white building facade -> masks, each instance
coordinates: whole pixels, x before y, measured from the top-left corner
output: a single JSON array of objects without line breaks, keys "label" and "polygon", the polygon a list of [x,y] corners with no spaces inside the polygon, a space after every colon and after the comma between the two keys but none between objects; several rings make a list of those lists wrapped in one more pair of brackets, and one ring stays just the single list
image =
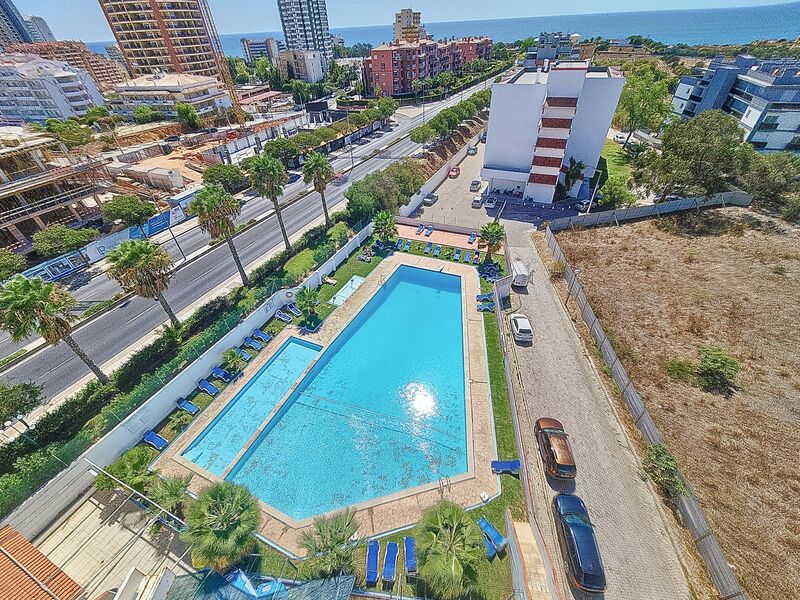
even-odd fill
[{"label": "white building facade", "polygon": [[[625,80],[620,71],[604,67],[592,67],[588,61],[546,62],[543,68],[523,71],[510,82],[493,85],[490,118],[487,131],[486,149],[482,177],[489,180],[488,191],[515,195],[527,201],[549,204],[554,201],[557,185],[564,182],[564,174],[571,158],[584,163],[586,180],[594,174]],[[580,180],[575,189],[567,191],[575,194],[584,180]]]},{"label": "white building facade", "polygon": [[0,54],[0,117],[9,120],[17,120],[42,123],[51,118],[66,119],[70,117],[82,117],[90,107],[104,105],[104,100],[90,74],[84,70],[73,67],[63,62],[42,59],[34,54]]},{"label": "white building facade", "polygon": [[298,51],[289,50],[278,53],[277,68],[283,79],[298,79],[311,83],[315,83],[324,79],[328,70],[328,64],[325,56],[322,52],[307,50]]},{"label": "white building facade", "polygon": [[127,118],[131,118],[137,106],[148,106],[155,111],[161,112],[169,119],[175,119],[177,115],[175,107],[176,103],[187,103],[194,106],[199,116],[205,118],[218,111],[230,108],[232,104],[230,96],[215,77],[186,74],[155,74],[143,76],[115,86],[114,93],[110,106],[114,113]]},{"label": "white building facade", "polygon": [[278,0],[278,7],[286,44],[288,50],[315,50],[323,53],[326,59],[332,59],[333,55],[332,43],[325,0]]}]

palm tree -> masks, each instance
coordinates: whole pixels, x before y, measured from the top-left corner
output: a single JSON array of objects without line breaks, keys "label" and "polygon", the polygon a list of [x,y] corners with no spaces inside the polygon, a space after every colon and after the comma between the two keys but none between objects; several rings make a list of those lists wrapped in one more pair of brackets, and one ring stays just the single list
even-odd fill
[{"label": "palm tree", "polygon": [[447,501],[443,501],[425,512],[418,527],[417,539],[419,544],[420,562],[419,575],[428,585],[436,597],[442,600],[454,600],[462,597],[477,585],[478,566],[483,557],[484,547],[482,534],[474,519],[469,516],[462,507]]},{"label": "palm tree", "polygon": [[118,282],[124,291],[133,293],[141,297],[157,300],[165,311],[174,327],[180,327],[180,322],[165,298],[164,293],[174,272],[172,259],[168,252],[148,240],[125,240],[107,254],[107,259],[110,265],[107,275]]},{"label": "palm tree", "polygon": [[318,152],[313,152],[307,156],[302,168],[304,183],[313,183],[314,189],[320,194],[324,215],[326,228],[330,228],[330,219],[325,196],[325,190],[328,183],[334,179],[335,172],[327,158]]},{"label": "palm tree", "polygon": [[62,340],[80,358],[102,383],[108,383],[108,377],[86,354],[72,337],[72,323],[76,318],[72,312],[77,302],[70,292],[62,285],[50,282],[46,282],[39,278],[29,279],[18,273],[0,289],[0,329],[7,331],[14,342],[20,342],[35,334],[41,335],[48,344],[55,345]]},{"label": "palm tree", "polygon": [[150,497],[161,507],[181,518],[184,504],[187,498],[187,492],[192,478],[192,474],[182,476],[166,476],[155,479],[149,492]]},{"label": "palm tree", "polygon": [[224,238],[227,242],[244,285],[249,287],[249,281],[235,247],[232,235],[235,230],[234,218],[238,217],[241,212],[240,202],[230,194],[226,192],[222,186],[217,184],[212,184],[204,187],[187,206],[188,213],[198,216],[198,223],[201,229],[213,238]]},{"label": "palm tree", "polygon": [[187,529],[183,535],[184,540],[192,546],[193,561],[200,565],[208,566],[219,572],[225,571],[228,567],[238,562],[251,550],[255,543],[255,539],[252,535],[254,529],[259,526],[260,514],[257,500],[247,489],[229,482],[215,483],[204,489],[187,508]]},{"label": "palm tree", "polygon": [[503,225],[495,221],[483,225],[479,232],[479,238],[481,242],[487,246],[486,256],[486,260],[490,259],[493,252],[497,251],[505,237],[505,233]]},{"label": "palm tree", "polygon": [[568,194],[569,192],[582,175],[586,167],[582,161],[576,161],[574,157],[570,157],[568,169],[565,174],[565,182],[564,184],[565,194]]},{"label": "palm tree", "polygon": [[289,240],[283,221],[278,199],[283,193],[283,186],[289,181],[284,165],[276,159],[263,153],[253,157],[248,163],[246,168],[250,171],[252,187],[263,197],[269,198],[273,204],[274,208],[287,250],[292,249]]},{"label": "palm tree", "polygon": [[314,532],[304,531],[300,540],[301,546],[309,553],[320,576],[328,577],[351,574],[355,571],[356,555],[359,544],[353,540],[358,528],[353,511],[348,510],[326,517],[320,517],[314,520]]},{"label": "palm tree", "polygon": [[373,233],[380,241],[387,245],[397,234],[397,229],[394,216],[390,211],[381,211],[375,215]]},{"label": "palm tree", "polygon": [[303,288],[297,293],[296,300],[296,304],[299,309],[305,312],[310,317],[315,315],[317,305],[319,304],[319,294],[316,289],[308,288]]},{"label": "palm tree", "polygon": [[[141,493],[145,493],[156,474],[148,468],[153,460],[153,451],[144,445],[138,445],[126,452],[117,460],[108,467],[107,472],[114,477]],[[103,473],[96,477],[95,486],[100,490],[111,490],[118,486],[117,482]]]}]

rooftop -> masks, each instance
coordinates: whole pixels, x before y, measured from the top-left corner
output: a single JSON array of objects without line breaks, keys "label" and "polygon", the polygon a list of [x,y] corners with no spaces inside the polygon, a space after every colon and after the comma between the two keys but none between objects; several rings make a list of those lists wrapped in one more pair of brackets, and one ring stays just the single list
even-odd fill
[{"label": "rooftop", "polygon": [[10,68],[23,75],[36,78],[46,75],[55,77],[64,76],[68,76],[72,77],[76,74],[76,70],[63,62],[44,59],[34,54],[10,53],[0,54],[0,69],[5,68]]},{"label": "rooftop", "polygon": [[180,88],[195,87],[207,85],[218,85],[217,78],[209,76],[203,76],[185,73],[161,73],[142,76],[114,86],[117,91],[134,88],[150,88],[154,89],[169,88]]}]

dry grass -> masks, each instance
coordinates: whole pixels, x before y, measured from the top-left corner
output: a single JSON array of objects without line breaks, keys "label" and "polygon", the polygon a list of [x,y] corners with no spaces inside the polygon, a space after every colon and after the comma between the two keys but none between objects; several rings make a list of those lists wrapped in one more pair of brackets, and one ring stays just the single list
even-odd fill
[{"label": "dry grass", "polygon": [[[580,278],[592,303],[615,342],[624,349],[624,363],[696,493],[726,553],[750,596],[758,600],[790,598],[796,594],[795,574],[800,572],[800,472],[797,458],[800,454],[800,367],[800,303],[800,231],[743,209],[732,208],[616,227],[561,233],[558,238],[571,263],[581,268]],[[698,363],[697,347],[707,342],[722,347],[737,357],[742,366],[736,391],[728,398],[703,391],[683,375],[682,365]]]}]

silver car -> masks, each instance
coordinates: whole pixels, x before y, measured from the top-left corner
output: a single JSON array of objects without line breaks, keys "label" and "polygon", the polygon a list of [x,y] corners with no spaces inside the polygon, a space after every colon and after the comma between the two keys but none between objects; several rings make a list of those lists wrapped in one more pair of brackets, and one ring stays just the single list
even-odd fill
[{"label": "silver car", "polygon": [[521,313],[515,313],[509,317],[511,326],[512,334],[516,342],[521,343],[533,343],[533,334],[531,324],[527,316]]},{"label": "silver car", "polygon": [[471,181],[469,191],[472,192],[476,192],[480,190],[482,182],[478,179]]}]

